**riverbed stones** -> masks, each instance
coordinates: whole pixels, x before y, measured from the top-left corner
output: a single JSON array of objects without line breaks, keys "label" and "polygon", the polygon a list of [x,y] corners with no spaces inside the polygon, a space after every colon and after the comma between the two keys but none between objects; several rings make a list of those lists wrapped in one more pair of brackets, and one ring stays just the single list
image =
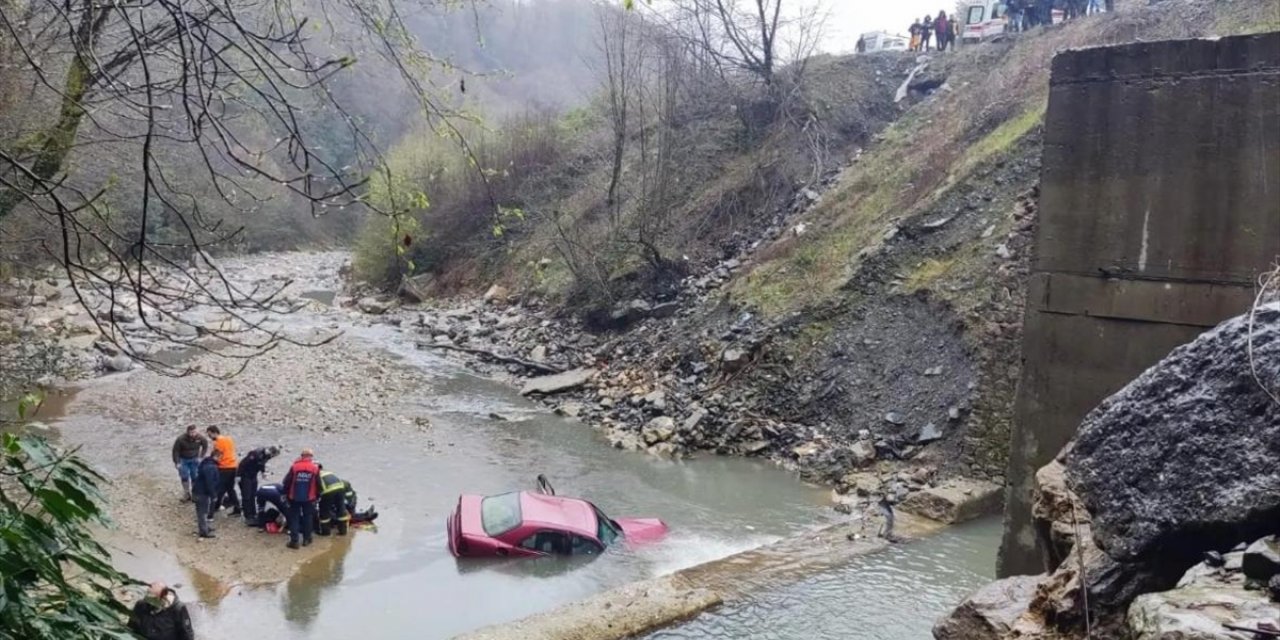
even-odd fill
[{"label": "riverbed stones", "polygon": [[901,510],[947,524],[964,522],[986,515],[998,512],[1002,505],[1002,494],[1001,487],[992,483],[975,479],[955,478],[937,487],[932,487],[911,494],[900,505]]},{"label": "riverbed stones", "polygon": [[1267,582],[1274,576],[1280,574],[1280,540],[1275,536],[1269,536],[1258,540],[1249,545],[1243,555],[1242,562],[1242,570],[1248,578],[1262,582]]},{"label": "riverbed stones", "polygon": [[670,440],[675,434],[675,422],[671,417],[665,416],[659,416],[649,421],[641,431],[641,437],[646,445],[651,447],[660,443],[664,443]]},{"label": "riverbed stones", "polygon": [[499,284],[494,284],[486,291],[482,298],[484,302],[497,304],[506,303],[510,295],[509,289]]},{"label": "riverbed stones", "polygon": [[381,315],[386,313],[391,308],[389,304],[374,297],[363,297],[357,303],[357,307],[361,312],[372,315]]},{"label": "riverbed stones", "polygon": [[1263,389],[1280,389],[1280,302],[1262,306],[1252,318],[1241,316],[1227,321],[1180,348],[1104,402],[1084,419],[1067,462],[1067,476],[1093,517],[1098,545],[1118,560],[1152,558],[1162,550],[1179,549],[1191,556],[1273,532],[1280,509],[1280,475],[1275,472],[1280,453],[1280,408]]},{"label": "riverbed stones", "polygon": [[1223,624],[1256,628],[1262,623],[1275,624],[1280,617],[1280,605],[1272,601],[1266,591],[1245,589],[1239,574],[1204,573],[1174,590],[1140,595],[1128,609],[1127,622],[1133,640],[1250,640],[1252,634],[1228,629]]},{"label": "riverbed stones", "polygon": [[596,369],[586,368],[580,368],[557,374],[537,377],[529,379],[525,384],[520,393],[524,395],[540,394],[547,395],[567,391],[581,387],[591,380],[597,373]]},{"label": "riverbed stones", "polygon": [[1002,640],[1010,634],[1016,621],[1027,611],[1042,576],[1015,576],[990,583],[967,598],[954,610],[934,626],[933,635],[936,640]]},{"label": "riverbed stones", "polygon": [[863,467],[868,465],[876,459],[876,451],[874,443],[869,440],[863,439],[854,442],[849,448],[850,457],[854,465],[858,467]]},{"label": "riverbed stones", "polygon": [[721,358],[721,365],[724,370],[728,372],[735,372],[741,369],[745,365],[746,357],[744,350],[736,348],[728,348],[723,351]]},{"label": "riverbed stones", "polygon": [[123,355],[115,355],[113,356],[104,356],[101,362],[103,369],[109,372],[126,372],[132,370],[134,366],[133,360],[127,356]]}]

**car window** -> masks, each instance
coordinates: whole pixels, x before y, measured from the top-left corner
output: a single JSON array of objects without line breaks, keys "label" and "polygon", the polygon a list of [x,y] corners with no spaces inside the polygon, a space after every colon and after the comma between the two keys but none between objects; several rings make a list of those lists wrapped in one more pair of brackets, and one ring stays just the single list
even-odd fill
[{"label": "car window", "polygon": [[556,531],[540,531],[521,542],[519,546],[523,548],[548,554],[567,555],[572,552],[572,543],[568,534]]},{"label": "car window", "polygon": [[483,498],[481,502],[481,512],[482,526],[486,534],[490,536],[497,536],[510,531],[520,525],[522,518],[519,492],[504,494]]},{"label": "car window", "polygon": [[598,537],[601,543],[607,546],[611,545],[618,539],[622,537],[622,531],[610,518],[597,508],[593,507],[597,518]]},{"label": "car window", "polygon": [[975,24],[983,21],[985,14],[985,7],[980,5],[979,5],[969,7],[966,24]]},{"label": "car window", "polygon": [[602,549],[600,545],[589,538],[557,531],[540,531],[520,542],[519,546],[526,549],[554,555],[593,555],[599,553]]}]

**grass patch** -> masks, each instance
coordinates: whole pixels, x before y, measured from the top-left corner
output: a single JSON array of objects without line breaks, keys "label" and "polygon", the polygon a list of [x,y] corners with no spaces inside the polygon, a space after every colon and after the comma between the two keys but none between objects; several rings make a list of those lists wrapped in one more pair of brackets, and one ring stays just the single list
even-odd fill
[{"label": "grass patch", "polygon": [[956,264],[956,260],[953,256],[941,260],[929,258],[923,261],[907,276],[902,285],[902,289],[908,293],[931,289],[937,281],[947,275]]}]

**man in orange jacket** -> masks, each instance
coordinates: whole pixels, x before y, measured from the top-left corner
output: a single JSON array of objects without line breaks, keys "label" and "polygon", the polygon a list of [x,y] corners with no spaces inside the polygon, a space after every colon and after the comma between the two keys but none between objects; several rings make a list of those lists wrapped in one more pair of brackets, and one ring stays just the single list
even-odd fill
[{"label": "man in orange jacket", "polygon": [[235,489],[238,464],[234,441],[230,436],[222,434],[220,428],[216,426],[209,426],[206,432],[212,444],[213,450],[220,453],[217,460],[220,477],[219,492],[213,502],[212,509],[215,513],[224,503],[224,496],[229,500],[232,507],[231,516],[238,516],[241,511],[240,504]]}]

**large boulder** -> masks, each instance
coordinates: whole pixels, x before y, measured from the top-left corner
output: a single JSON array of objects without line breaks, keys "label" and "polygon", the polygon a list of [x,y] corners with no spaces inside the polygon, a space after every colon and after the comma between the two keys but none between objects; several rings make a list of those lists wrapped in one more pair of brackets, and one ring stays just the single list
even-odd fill
[{"label": "large boulder", "polygon": [[537,377],[527,381],[521,391],[521,395],[544,394],[552,394],[575,389],[584,385],[594,377],[596,370],[588,368],[581,368],[557,374]]},{"label": "large boulder", "polygon": [[1033,518],[1036,524],[1037,536],[1041,538],[1041,545],[1047,552],[1046,565],[1049,570],[1055,570],[1066,557],[1075,544],[1080,531],[1087,531],[1091,524],[1088,512],[1075,494],[1067,485],[1062,455],[1036,472],[1032,509]]},{"label": "large boulder", "polygon": [[1087,415],[1067,456],[1067,478],[1092,515],[1097,544],[1117,561],[1141,560],[1189,567],[1204,550],[1228,548],[1273,532],[1280,516],[1280,406],[1274,397],[1280,397],[1280,302],[1260,307],[1253,316],[1236,317],[1182,346]]},{"label": "large boulder", "polygon": [[1129,608],[1127,619],[1132,640],[1252,640],[1253,634],[1226,628],[1224,624],[1242,627],[1256,628],[1262,623],[1274,624],[1280,617],[1280,604],[1270,601],[1265,590],[1245,590],[1243,576],[1239,573],[1203,570],[1199,567],[1192,570],[1176,589],[1139,596]]},{"label": "large boulder", "polygon": [[997,513],[1002,505],[1002,490],[1000,486],[989,482],[960,478],[956,478],[939,486],[912,493],[900,505],[901,510],[944,523],[956,523],[968,521],[985,515]]},{"label": "large boulder", "polygon": [[1242,562],[1242,570],[1247,577],[1261,582],[1267,582],[1273,577],[1280,573],[1280,541],[1274,536],[1270,536],[1258,540],[1248,546],[1243,555]]},{"label": "large boulder", "polygon": [[1042,576],[1014,576],[988,584],[966,599],[954,610],[934,626],[933,635],[936,640],[1000,640],[1009,636],[1015,623],[1027,610]]}]

